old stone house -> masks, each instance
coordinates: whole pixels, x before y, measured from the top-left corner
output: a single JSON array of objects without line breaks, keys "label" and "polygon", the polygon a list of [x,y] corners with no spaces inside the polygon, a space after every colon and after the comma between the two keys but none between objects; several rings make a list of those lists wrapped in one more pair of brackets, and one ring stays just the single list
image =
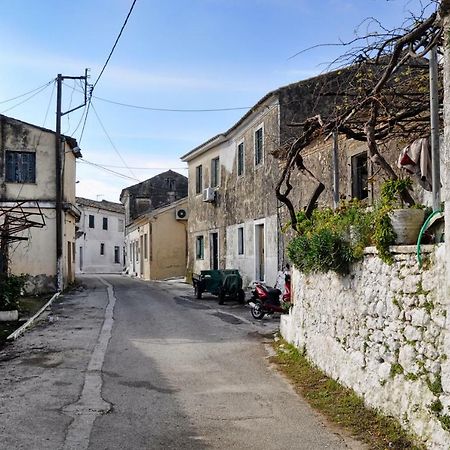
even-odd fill
[{"label": "old stone house", "polygon": [[81,212],[81,216],[77,228],[76,251],[76,272],[81,273],[121,273],[125,265],[125,245],[124,241],[125,219],[124,205],[104,200],[99,201],[78,197],[76,198],[77,206]]},{"label": "old stone house", "polygon": [[[75,185],[76,159],[82,155],[75,139],[67,136],[62,136],[61,149],[62,168],[61,179],[62,200],[60,221],[58,225],[57,189],[55,132],[38,126],[2,115],[0,119],[0,209],[13,208],[20,202],[24,211],[41,217],[43,226],[29,228],[19,233],[20,240],[8,245],[6,249],[10,272],[17,275],[26,274],[28,279],[26,286],[27,291],[37,293],[57,290],[57,276],[61,281],[61,288],[65,287],[74,280],[75,268],[75,229],[80,213],[75,204]],[[62,255],[58,266],[58,239]],[[61,235],[56,231],[60,225]]]},{"label": "old stone house", "polygon": [[[286,264],[283,227],[290,219],[286,206],[277,199],[275,191],[284,167],[286,152],[299,135],[299,125],[311,117],[328,117],[335,113],[337,107],[344,102],[350,85],[353,89],[356,68],[352,66],[282,87],[267,94],[227,131],[212,138],[185,154],[181,159],[189,164],[189,243],[188,270],[195,273],[203,269],[238,268],[244,276],[246,283],[260,279],[271,285],[275,283],[278,271]],[[337,157],[333,163],[333,140],[331,136],[323,136],[311,142],[301,153],[304,166],[308,169],[310,176],[305,176],[305,171],[294,171],[289,180],[293,188],[290,196],[294,209],[299,210],[306,206],[318,184],[322,182],[324,189],[317,202],[320,206],[332,206],[335,198],[342,199],[360,198],[371,204],[378,194],[377,189],[383,177],[367,156],[367,144],[339,133]],[[383,155],[393,168],[405,142],[394,139],[384,144]],[[414,75],[425,70],[420,61],[409,69]],[[340,183],[332,183],[335,176]]]},{"label": "old stone house", "polygon": [[125,269],[128,274],[148,279],[159,279],[185,275],[186,267],[186,238],[185,225],[187,217],[186,201],[188,188],[188,179],[179,173],[169,170],[153,177],[141,183],[123,189],[120,198],[125,208],[125,247],[127,252]]}]

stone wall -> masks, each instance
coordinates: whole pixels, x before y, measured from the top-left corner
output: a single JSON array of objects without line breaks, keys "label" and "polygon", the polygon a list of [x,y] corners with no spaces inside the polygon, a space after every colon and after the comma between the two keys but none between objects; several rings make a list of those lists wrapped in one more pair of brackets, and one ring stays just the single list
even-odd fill
[{"label": "stone wall", "polygon": [[429,448],[450,448],[450,433],[444,429],[450,429],[450,372],[447,368],[446,321],[448,302],[444,292],[445,266],[445,246],[441,243],[438,247],[424,246],[425,260],[423,268],[419,270],[413,246],[394,247],[394,265],[387,265],[377,257],[375,249],[367,248],[364,260],[353,265],[351,273],[344,277],[331,273],[305,276],[294,269],[293,276],[293,293],[294,305],[289,315],[283,316],[281,322],[281,333],[290,342],[304,350],[309,359],[331,377],[354,390],[369,405],[397,418],[405,428],[425,441]]}]

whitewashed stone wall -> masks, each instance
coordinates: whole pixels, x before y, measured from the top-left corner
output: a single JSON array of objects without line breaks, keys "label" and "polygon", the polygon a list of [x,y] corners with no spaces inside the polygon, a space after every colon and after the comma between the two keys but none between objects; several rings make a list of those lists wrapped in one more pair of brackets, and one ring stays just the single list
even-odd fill
[{"label": "whitewashed stone wall", "polygon": [[448,300],[445,296],[445,248],[442,243],[439,247],[425,246],[425,267],[419,270],[413,246],[394,247],[395,264],[387,265],[378,258],[374,249],[367,249],[364,260],[354,265],[350,274],[344,277],[331,273],[305,276],[293,270],[293,291],[294,305],[289,315],[283,316],[281,322],[281,334],[290,342],[305,351],[308,358],[330,376],[352,389],[363,398],[367,404],[397,418],[405,428],[421,438],[431,449],[450,449],[450,409],[450,370],[447,359],[450,355],[446,350],[446,323]]}]

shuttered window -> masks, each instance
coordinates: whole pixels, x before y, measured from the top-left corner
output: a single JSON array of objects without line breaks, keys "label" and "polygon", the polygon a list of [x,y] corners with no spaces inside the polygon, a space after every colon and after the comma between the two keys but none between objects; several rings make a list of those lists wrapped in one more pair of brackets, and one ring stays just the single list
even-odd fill
[{"label": "shuttered window", "polygon": [[36,156],[34,152],[20,152],[6,151],[6,182],[21,183],[36,183]]}]

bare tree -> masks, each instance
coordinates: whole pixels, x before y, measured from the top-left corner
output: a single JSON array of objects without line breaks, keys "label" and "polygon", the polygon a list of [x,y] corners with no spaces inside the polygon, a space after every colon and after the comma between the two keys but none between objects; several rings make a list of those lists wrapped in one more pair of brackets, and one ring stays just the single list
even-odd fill
[{"label": "bare tree", "polygon": [[[299,123],[292,123],[298,130],[296,137],[274,152],[274,156],[284,161],[282,173],[276,187],[276,197],[288,207],[292,228],[296,230],[297,219],[294,207],[289,197],[293,189],[291,178],[292,172],[296,169],[309,178],[317,181],[317,186],[306,209],[307,214],[311,213],[314,204],[324,187],[304,164],[302,151],[318,139],[327,139],[335,131],[347,138],[367,142],[368,158],[382,169],[389,178],[397,179],[396,172],[386,160],[380,149],[382,144],[394,138],[408,140],[429,134],[429,111],[428,60],[424,57],[433,47],[441,45],[443,32],[440,5],[437,0],[430,0],[419,14],[409,16],[399,28],[387,29],[372,17],[359,26],[377,25],[376,31],[368,27],[365,33],[348,42],[340,42],[348,50],[331,64],[336,70],[317,83],[314,89],[315,104],[311,116]],[[409,193],[405,193],[403,200],[410,205],[415,202]]]}]

